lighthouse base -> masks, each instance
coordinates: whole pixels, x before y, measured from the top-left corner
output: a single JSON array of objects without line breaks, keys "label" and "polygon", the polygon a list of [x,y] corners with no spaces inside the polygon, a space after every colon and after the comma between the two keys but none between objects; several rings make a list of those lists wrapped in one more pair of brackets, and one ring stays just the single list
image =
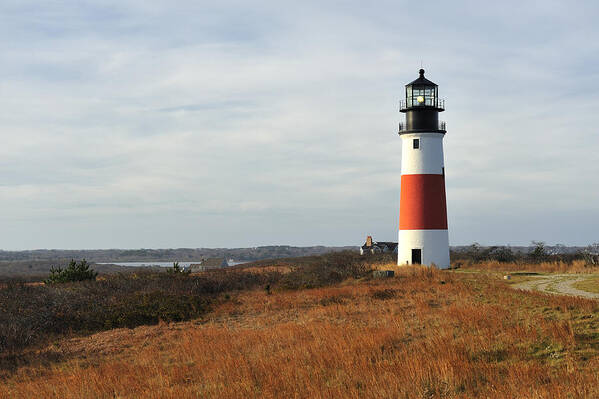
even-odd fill
[{"label": "lighthouse base", "polygon": [[398,265],[409,265],[413,264],[434,265],[441,269],[446,269],[450,267],[449,251],[448,230],[399,230],[398,253]]}]

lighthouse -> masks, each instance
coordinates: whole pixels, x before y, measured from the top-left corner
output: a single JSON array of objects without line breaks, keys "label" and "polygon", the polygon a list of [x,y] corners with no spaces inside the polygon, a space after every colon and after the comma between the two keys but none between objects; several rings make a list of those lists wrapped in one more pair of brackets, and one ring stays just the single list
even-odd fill
[{"label": "lighthouse", "polygon": [[414,264],[435,265],[440,268],[450,268],[449,248],[445,184],[443,141],[446,131],[446,123],[439,120],[439,113],[445,109],[444,101],[438,98],[438,86],[424,77],[425,70],[420,69],[418,78],[405,86],[405,100],[400,100],[400,111],[406,115],[405,122],[399,123],[399,134],[402,141],[400,213],[399,222],[398,253],[398,265]]}]

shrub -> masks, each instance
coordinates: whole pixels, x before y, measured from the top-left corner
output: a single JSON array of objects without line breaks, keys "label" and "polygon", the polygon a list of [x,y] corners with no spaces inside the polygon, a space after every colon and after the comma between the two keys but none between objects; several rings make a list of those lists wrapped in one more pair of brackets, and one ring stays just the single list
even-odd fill
[{"label": "shrub", "polygon": [[546,247],[545,242],[541,241],[533,241],[532,243],[534,247],[533,251],[529,254],[530,260],[534,263],[540,263],[547,260],[548,256],[548,254],[546,250]]},{"label": "shrub", "polygon": [[380,289],[382,290],[377,290],[371,293],[372,298],[381,300],[385,300],[394,298],[396,294],[395,290],[391,289]]},{"label": "shrub", "polygon": [[225,270],[177,279],[166,273],[149,272],[109,275],[100,280],[88,280],[61,284],[33,285],[12,280],[3,282],[0,286],[0,355],[15,353],[30,345],[44,342],[54,336],[71,333],[91,333],[107,329],[122,327],[132,328],[140,325],[157,323],[161,320],[166,322],[187,320],[198,317],[208,311],[212,302],[223,292],[263,287],[268,284],[272,285],[281,278],[279,273],[254,273]]},{"label": "shrub", "polygon": [[494,260],[503,263],[516,261],[523,256],[514,252],[510,247],[500,246],[482,247],[479,243],[475,243],[470,246],[460,251],[451,251],[452,264],[459,260],[463,260],[477,263],[480,262]]},{"label": "shrub", "polygon": [[[239,290],[264,289],[268,292],[275,292],[276,287],[291,288],[317,287],[335,284],[345,279],[366,277],[371,269],[371,263],[386,262],[387,258],[375,255],[365,258],[349,251],[318,256],[283,260],[275,263],[288,265],[293,270],[286,274],[266,269],[258,272],[246,271],[242,268],[230,268],[207,271],[198,276],[183,276],[176,262],[171,273],[146,272],[110,275],[95,281],[96,273],[90,269],[86,261],[78,263],[72,261],[68,268],[55,270],[47,281],[48,285],[32,285],[12,280],[0,284],[0,369],[6,354],[16,353],[28,346],[46,342],[53,337],[73,333],[91,333],[111,328],[124,327],[132,328],[140,325],[157,323],[161,320],[166,322],[186,320],[199,317],[209,311],[211,304],[226,297],[221,294]],[[91,278],[83,280],[82,275]],[[268,261],[261,265],[269,265]],[[57,282],[64,284],[51,284]]]},{"label": "shrub", "polygon": [[171,274],[178,274],[189,275],[191,272],[191,268],[187,268],[181,267],[179,266],[179,262],[174,262],[172,268],[168,268],[166,271]]},{"label": "shrub", "polygon": [[366,277],[372,269],[372,265],[380,259],[386,259],[386,257],[373,258],[375,255],[367,257],[348,251],[327,254],[319,257],[317,261],[295,266],[291,272],[284,275],[281,280],[281,285],[285,288],[293,289],[304,288],[315,288],[338,283],[346,279],[352,278],[356,279]]},{"label": "shrub", "polygon": [[500,247],[492,247],[489,252],[489,259],[497,261],[503,263],[514,262],[517,258],[516,253],[515,255],[511,248],[502,246]]},{"label": "shrub", "polygon": [[51,267],[50,276],[43,282],[48,284],[72,282],[88,280],[95,280],[98,274],[98,273],[91,269],[89,263],[84,259],[78,263],[72,259],[67,268],[63,269],[59,267],[57,268]]}]

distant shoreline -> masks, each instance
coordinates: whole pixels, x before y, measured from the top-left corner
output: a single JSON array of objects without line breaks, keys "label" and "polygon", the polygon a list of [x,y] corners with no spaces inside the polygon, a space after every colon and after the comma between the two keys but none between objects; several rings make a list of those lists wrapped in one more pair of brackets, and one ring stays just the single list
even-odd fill
[{"label": "distant shoreline", "polygon": [[[113,265],[127,267],[160,267],[167,268],[172,267],[175,261],[169,262],[164,262],[143,261],[139,262],[97,262],[94,264],[103,265]],[[202,260],[195,261],[177,262],[181,267],[188,267],[192,264],[198,264],[202,262]],[[237,261],[227,260],[229,266],[234,266],[250,262],[251,261]]]},{"label": "distant shoreline", "polygon": [[281,245],[279,246],[267,246],[244,248],[188,248],[166,249],[111,249],[89,250],[60,250],[44,249],[21,251],[6,251],[0,250],[0,261],[55,261],[75,259],[85,259],[90,262],[111,264],[129,262],[153,263],[158,262],[163,263],[176,261],[183,262],[194,262],[206,258],[220,258],[233,259],[239,262],[247,262],[264,259],[296,257],[316,255],[321,255],[328,252],[335,252],[347,250],[357,251],[358,245],[353,246],[333,247],[321,246],[299,247]]}]

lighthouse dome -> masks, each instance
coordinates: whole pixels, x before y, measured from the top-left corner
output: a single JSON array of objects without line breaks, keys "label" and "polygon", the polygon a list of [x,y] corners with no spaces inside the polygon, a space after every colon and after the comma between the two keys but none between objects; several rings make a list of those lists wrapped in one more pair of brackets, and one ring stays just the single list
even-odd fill
[{"label": "lighthouse dome", "polygon": [[438,85],[424,77],[425,71],[424,69],[420,69],[419,72],[419,78],[407,84],[406,86],[421,85],[432,86],[437,87]]},{"label": "lighthouse dome", "polygon": [[424,73],[425,73],[424,69],[419,69],[419,78],[406,85],[406,101],[405,103],[407,108],[416,107],[438,107],[438,85],[431,81],[425,78]]}]

